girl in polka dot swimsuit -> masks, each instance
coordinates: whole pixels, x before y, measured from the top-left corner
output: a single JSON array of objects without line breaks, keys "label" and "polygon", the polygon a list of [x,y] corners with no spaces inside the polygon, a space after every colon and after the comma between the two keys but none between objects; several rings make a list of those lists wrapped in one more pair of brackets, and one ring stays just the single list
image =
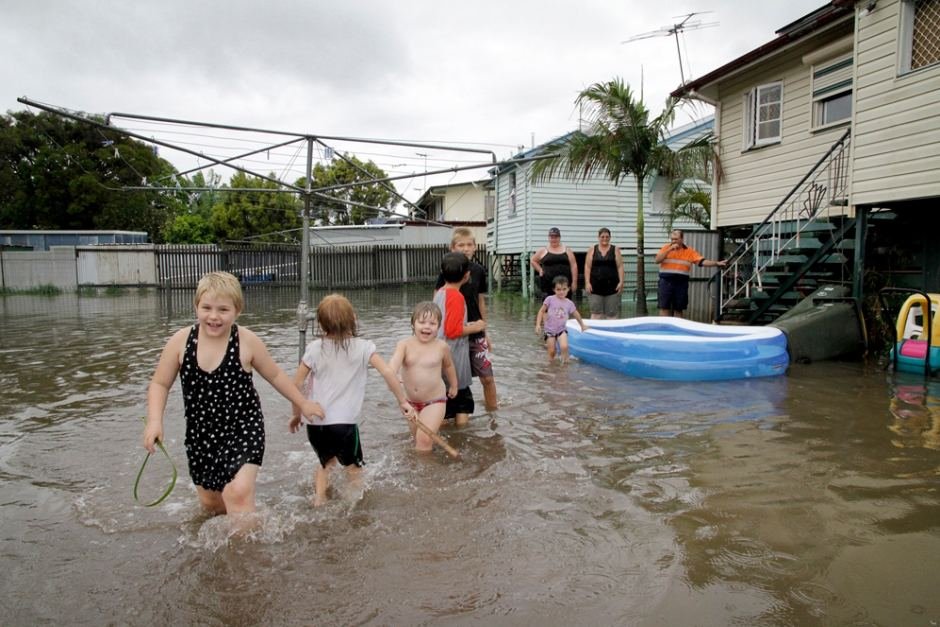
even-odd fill
[{"label": "girl in polka dot swimsuit", "polygon": [[194,299],[197,323],[176,332],[165,345],[148,391],[148,410],[142,445],[153,453],[156,440],[163,440],[163,417],[169,391],[179,373],[181,382],[186,421],[185,445],[190,473],[203,507],[213,514],[255,511],[255,483],[264,453],[264,426],[259,397],[252,381],[252,371],[257,370],[283,397],[300,406],[305,415],[323,416],[323,410],[318,403],[305,399],[285,372],[274,362],[262,341],[251,331],[234,323],[243,308],[243,296],[238,279],[229,273],[213,272],[203,276],[197,287]]}]

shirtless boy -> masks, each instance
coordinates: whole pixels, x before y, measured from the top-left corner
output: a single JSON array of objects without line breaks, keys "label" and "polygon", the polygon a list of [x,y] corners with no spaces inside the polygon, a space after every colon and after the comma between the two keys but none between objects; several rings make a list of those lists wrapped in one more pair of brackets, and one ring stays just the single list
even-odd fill
[{"label": "shirtless boy", "polygon": [[[401,372],[406,397],[416,413],[416,418],[432,432],[437,433],[444,419],[447,399],[456,396],[458,389],[457,374],[449,347],[445,341],[438,338],[438,332],[442,319],[442,312],[433,302],[425,301],[416,305],[411,320],[414,335],[398,342],[389,364],[393,372]],[[431,437],[412,424],[411,431],[415,441],[415,449],[419,451],[430,451],[432,447]],[[447,380],[446,390],[442,372]]]}]

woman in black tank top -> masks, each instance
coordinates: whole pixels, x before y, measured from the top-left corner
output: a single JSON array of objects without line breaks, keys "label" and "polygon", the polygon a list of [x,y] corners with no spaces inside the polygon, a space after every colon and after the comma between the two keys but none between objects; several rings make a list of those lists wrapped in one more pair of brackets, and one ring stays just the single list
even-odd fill
[{"label": "woman in black tank top", "polygon": [[549,245],[539,249],[531,258],[530,265],[539,275],[540,288],[543,296],[551,295],[554,290],[553,281],[556,276],[564,276],[569,280],[570,293],[574,294],[577,289],[578,268],[574,255],[568,247],[562,244],[560,230],[554,227],[549,230]]},{"label": "woman in black tank top", "polygon": [[623,284],[623,262],[619,248],[611,244],[611,233],[606,227],[600,229],[598,233],[598,244],[589,247],[585,260],[585,290],[588,294],[588,298],[591,309],[591,317],[595,319],[612,318],[619,318],[620,301]]}]

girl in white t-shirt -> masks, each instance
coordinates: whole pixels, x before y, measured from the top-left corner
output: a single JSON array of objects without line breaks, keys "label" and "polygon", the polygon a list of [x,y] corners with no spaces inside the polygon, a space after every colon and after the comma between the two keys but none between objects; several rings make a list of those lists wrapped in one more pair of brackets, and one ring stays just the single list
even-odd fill
[{"label": "girl in white t-shirt", "polygon": [[[356,314],[350,302],[341,295],[333,294],[324,298],[317,307],[317,318],[323,337],[308,344],[293,381],[305,393],[306,397],[319,403],[323,409],[324,417],[303,417],[309,441],[321,462],[314,476],[315,506],[322,505],[326,500],[330,469],[338,462],[346,468],[349,481],[355,485],[360,481],[360,471],[363,461],[358,424],[366,387],[367,369],[370,365],[381,373],[405,416],[410,417],[413,411],[405,396],[400,383],[386,363],[378,354],[374,343],[357,337]],[[298,430],[302,420],[299,407],[294,405],[289,427],[292,434]]]}]

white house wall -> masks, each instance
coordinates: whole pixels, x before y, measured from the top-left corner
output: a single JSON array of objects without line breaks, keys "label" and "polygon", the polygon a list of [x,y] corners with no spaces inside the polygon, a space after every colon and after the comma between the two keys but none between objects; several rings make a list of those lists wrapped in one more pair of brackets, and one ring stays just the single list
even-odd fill
[{"label": "white house wall", "polygon": [[[508,172],[500,175],[497,182],[496,254],[510,254],[534,250],[547,244],[547,231],[554,226],[562,230],[562,241],[577,252],[585,252],[590,245],[597,243],[597,232],[602,227],[610,228],[614,243],[632,254],[636,247],[636,186],[634,177],[627,177],[619,187],[598,176],[581,183],[558,178],[536,184],[528,180],[529,165],[517,169],[516,212],[511,218],[509,210],[510,176]],[[657,250],[668,238],[661,216],[662,207],[654,207],[651,184],[644,189],[645,249],[647,253]]]},{"label": "white house wall", "polygon": [[857,68],[853,149],[853,172],[851,204],[872,205],[893,201],[940,196],[940,65],[935,64],[906,74],[899,74],[901,0],[881,0],[869,14],[858,16],[856,58]]},{"label": "white house wall", "polygon": [[[803,64],[802,56],[852,32],[850,22],[837,26],[771,59],[765,60],[719,83],[718,90],[721,106],[719,137],[719,152],[723,173],[717,207],[716,223],[712,228],[759,223],[774,209],[845,131],[845,125],[812,132],[811,66]],[[779,80],[783,82],[783,113],[780,143],[747,150],[743,150],[744,108],[744,94],[754,87]]]},{"label": "white house wall", "polygon": [[468,184],[447,189],[444,198],[442,220],[451,221],[485,221],[485,194],[482,187],[478,188]]}]

